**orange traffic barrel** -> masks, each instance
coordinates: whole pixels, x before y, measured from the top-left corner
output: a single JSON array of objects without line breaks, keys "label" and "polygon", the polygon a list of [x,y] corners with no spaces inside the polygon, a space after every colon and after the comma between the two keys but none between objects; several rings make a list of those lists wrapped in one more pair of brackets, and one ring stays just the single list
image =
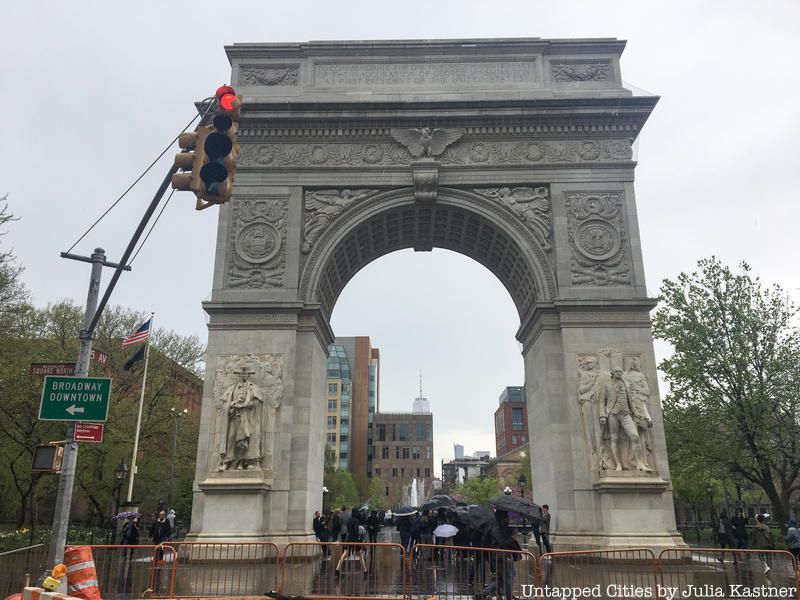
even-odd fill
[{"label": "orange traffic barrel", "polygon": [[87,600],[101,600],[96,571],[90,546],[70,546],[65,549],[64,562],[67,568],[68,595]]}]

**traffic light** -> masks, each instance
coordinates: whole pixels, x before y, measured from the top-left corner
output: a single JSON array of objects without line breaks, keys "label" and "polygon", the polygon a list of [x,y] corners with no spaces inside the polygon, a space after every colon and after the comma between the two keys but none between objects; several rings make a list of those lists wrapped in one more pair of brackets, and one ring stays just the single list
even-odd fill
[{"label": "traffic light", "polygon": [[61,469],[61,465],[63,457],[64,449],[62,445],[53,444],[35,446],[32,464],[32,471],[59,472]]},{"label": "traffic light", "polygon": [[220,204],[230,201],[235,172],[235,163],[239,148],[236,139],[238,131],[238,123],[242,102],[242,97],[236,95],[234,88],[226,85],[217,89],[215,94],[216,100],[211,130],[203,143],[204,161],[199,173],[199,177],[204,187],[204,193],[198,195],[197,210],[201,210],[213,204]]}]

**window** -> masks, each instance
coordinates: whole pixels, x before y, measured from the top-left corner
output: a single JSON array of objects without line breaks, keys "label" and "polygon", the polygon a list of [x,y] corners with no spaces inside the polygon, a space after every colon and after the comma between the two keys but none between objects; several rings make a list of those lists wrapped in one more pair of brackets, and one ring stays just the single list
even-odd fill
[{"label": "window", "polygon": [[412,450],[412,458],[417,461],[420,457],[420,447],[418,446],[414,446]]},{"label": "window", "polygon": [[405,468],[403,467],[401,467],[401,477],[405,477]]},{"label": "window", "polygon": [[429,477],[431,476],[431,472],[430,468],[425,468],[425,477]]},{"label": "window", "polygon": [[401,423],[398,427],[398,441],[409,441],[409,425],[406,423]]},{"label": "window", "polygon": [[396,446],[395,449],[396,450],[395,455],[396,455],[395,458],[398,459],[400,458],[400,447],[398,446]]},{"label": "window", "polygon": [[504,416],[502,412],[500,412],[495,415],[495,426],[496,434],[500,435],[500,434],[504,433]]},{"label": "window", "polygon": [[418,466],[416,469],[416,477],[420,477],[420,469]]},{"label": "window", "polygon": [[393,467],[392,470],[392,477],[395,478],[398,476],[398,469],[395,467]]},{"label": "window", "polygon": [[381,470],[380,468],[376,468],[375,471],[375,475],[380,478]]},{"label": "window", "polygon": [[343,394],[349,392],[350,387],[348,383],[343,382],[341,388]]},{"label": "window", "polygon": [[375,381],[375,377],[374,374],[370,374],[369,376],[369,380],[370,382],[374,382]]},{"label": "window", "polygon": [[512,430],[519,431],[523,430],[523,408],[512,408]]},{"label": "window", "polygon": [[511,440],[512,445],[516,445],[518,442],[518,436],[516,435],[512,435]]},{"label": "window", "polygon": [[328,411],[331,412],[335,412],[337,409],[337,400],[335,399],[329,399],[328,402]]},{"label": "window", "polygon": [[389,457],[389,447],[387,446],[383,446],[382,449],[382,459],[388,459]]},{"label": "window", "polygon": [[386,441],[386,425],[384,424],[377,424],[376,427],[377,427],[378,441]]},{"label": "window", "polygon": [[424,424],[417,424],[416,429],[416,441],[429,441],[429,428]]},{"label": "window", "polygon": [[521,441],[524,443],[528,441],[526,435],[522,435],[521,437]]},{"label": "window", "polygon": [[328,393],[332,395],[334,395],[338,394],[338,384],[336,383],[329,383],[328,388]]},{"label": "window", "polygon": [[336,433],[334,432],[329,432],[327,435],[327,443],[330,444],[335,445],[336,443]]},{"label": "window", "polygon": [[426,459],[431,459],[431,447],[429,446],[427,447],[426,448]]},{"label": "window", "polygon": [[402,459],[407,460],[409,459],[410,453],[410,449],[407,447],[403,447],[402,450]]},{"label": "window", "polygon": [[389,488],[390,487],[386,486],[385,490],[385,494],[388,498],[389,494]]},{"label": "window", "polygon": [[335,429],[337,425],[337,417],[335,416],[328,416],[327,423],[329,429]]},{"label": "window", "polygon": [[392,427],[392,433],[391,437],[392,441],[397,441],[397,425],[393,423],[391,427]]}]

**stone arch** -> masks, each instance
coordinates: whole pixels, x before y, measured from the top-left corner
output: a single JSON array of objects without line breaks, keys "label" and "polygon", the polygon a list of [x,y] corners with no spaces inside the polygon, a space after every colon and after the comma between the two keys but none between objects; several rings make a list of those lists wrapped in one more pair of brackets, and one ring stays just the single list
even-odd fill
[{"label": "stone arch", "polygon": [[430,250],[434,247],[451,250],[472,258],[490,270],[507,289],[522,320],[534,304],[551,302],[557,295],[555,276],[545,251],[533,235],[510,209],[475,193],[453,188],[440,188],[436,202],[415,201],[412,189],[394,190],[378,194],[352,206],[326,230],[310,252],[300,280],[300,298],[307,303],[319,305],[328,319],[339,295],[347,283],[360,269],[381,256],[400,249]]}]

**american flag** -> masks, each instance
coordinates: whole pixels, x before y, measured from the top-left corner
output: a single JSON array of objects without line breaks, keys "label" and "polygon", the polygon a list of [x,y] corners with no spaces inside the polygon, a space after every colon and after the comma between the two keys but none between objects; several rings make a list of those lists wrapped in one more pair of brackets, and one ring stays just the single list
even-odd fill
[{"label": "american flag", "polygon": [[126,348],[144,341],[148,338],[150,332],[151,318],[122,341],[122,349]]}]

